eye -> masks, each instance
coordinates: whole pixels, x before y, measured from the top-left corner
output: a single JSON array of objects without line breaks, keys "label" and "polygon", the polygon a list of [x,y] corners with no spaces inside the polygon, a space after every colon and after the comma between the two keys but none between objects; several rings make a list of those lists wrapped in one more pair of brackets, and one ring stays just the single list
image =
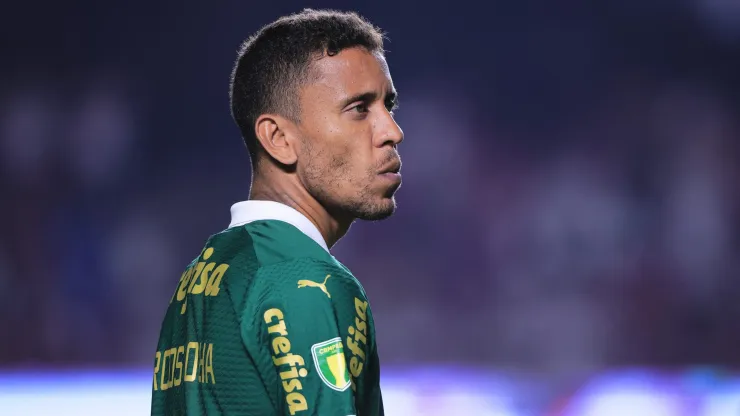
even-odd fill
[{"label": "eye", "polygon": [[397,110],[399,105],[397,100],[395,99],[389,99],[391,100],[386,100],[386,101],[385,105],[387,110],[391,113],[394,113],[395,110]]},{"label": "eye", "polygon": [[361,114],[363,114],[368,112],[368,108],[367,104],[364,103],[360,103],[351,108],[351,111]]}]

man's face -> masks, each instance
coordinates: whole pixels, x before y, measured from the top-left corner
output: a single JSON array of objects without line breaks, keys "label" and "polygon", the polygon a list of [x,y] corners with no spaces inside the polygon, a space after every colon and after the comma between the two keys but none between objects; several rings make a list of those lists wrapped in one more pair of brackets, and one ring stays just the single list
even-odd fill
[{"label": "man's face", "polygon": [[314,73],[311,81],[302,88],[300,98],[301,110],[299,128],[302,140],[296,169],[307,190],[331,213],[367,220],[387,219],[396,209],[394,194],[401,184],[401,178],[398,173],[401,163],[396,147],[403,139],[403,132],[393,118],[392,110],[395,104],[396,94],[385,59],[382,55],[371,53],[362,48],[348,48],[333,56],[325,56],[312,64]]}]

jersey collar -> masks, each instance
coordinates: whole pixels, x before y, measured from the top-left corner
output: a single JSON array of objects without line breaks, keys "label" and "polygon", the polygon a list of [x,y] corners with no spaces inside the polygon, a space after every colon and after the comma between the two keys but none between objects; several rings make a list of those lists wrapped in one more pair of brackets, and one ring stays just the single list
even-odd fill
[{"label": "jersey collar", "polygon": [[294,226],[300,231],[312,239],[329,253],[329,250],[323,237],[317,227],[305,216],[293,208],[281,203],[273,201],[264,201],[250,200],[236,203],[231,207],[231,221],[229,228],[243,225],[252,222],[262,220],[275,220],[285,222]]}]

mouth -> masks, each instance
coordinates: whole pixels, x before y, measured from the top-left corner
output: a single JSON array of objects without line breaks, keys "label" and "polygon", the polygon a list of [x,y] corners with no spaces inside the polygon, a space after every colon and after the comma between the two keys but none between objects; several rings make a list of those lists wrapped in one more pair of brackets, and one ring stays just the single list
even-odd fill
[{"label": "mouth", "polygon": [[402,165],[400,158],[396,157],[393,158],[378,171],[378,177],[380,177],[382,181],[387,183],[392,194],[401,185],[402,179],[400,172]]},{"label": "mouth", "polygon": [[400,169],[398,168],[387,170],[379,174],[379,177],[384,181],[388,182],[394,189],[402,183],[402,177],[400,173],[399,174]]},{"label": "mouth", "polygon": [[400,181],[401,179],[401,174],[397,172],[386,172],[380,174],[381,177],[395,181]]},{"label": "mouth", "polygon": [[379,174],[383,175],[400,176],[401,164],[400,160],[395,160],[380,171]]}]

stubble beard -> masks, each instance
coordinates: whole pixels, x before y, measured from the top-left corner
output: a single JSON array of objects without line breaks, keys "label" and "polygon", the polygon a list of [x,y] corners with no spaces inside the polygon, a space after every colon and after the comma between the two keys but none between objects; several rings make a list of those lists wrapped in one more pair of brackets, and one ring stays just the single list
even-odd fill
[{"label": "stubble beard", "polygon": [[[359,180],[352,177],[347,160],[335,156],[327,163],[319,163],[309,162],[305,170],[304,182],[307,190],[330,214],[352,220],[357,219],[369,221],[377,221],[386,219],[394,213],[397,205],[393,194],[397,188],[389,189],[384,196],[375,195],[371,186],[375,173],[371,171],[367,172],[364,178]],[[342,188],[346,187],[349,182],[349,187],[353,192],[349,196],[342,195]],[[309,160],[319,160],[312,156]]]}]

